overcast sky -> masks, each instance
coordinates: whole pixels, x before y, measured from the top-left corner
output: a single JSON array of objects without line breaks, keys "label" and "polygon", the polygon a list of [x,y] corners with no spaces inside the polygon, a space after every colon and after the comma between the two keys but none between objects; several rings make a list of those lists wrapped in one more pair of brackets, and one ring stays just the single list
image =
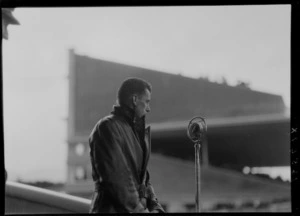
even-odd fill
[{"label": "overcast sky", "polygon": [[15,8],[14,15],[21,22],[20,26],[9,26],[9,41],[3,40],[4,123],[5,141],[5,163],[10,179],[17,177],[29,180],[34,179],[65,180],[66,175],[67,145],[67,132],[66,123],[68,99],[68,49],[74,48],[75,52],[97,58],[148,68],[195,78],[206,75],[213,81],[220,80],[222,76],[226,78],[229,84],[234,85],[239,80],[249,82],[252,89],[282,95],[286,106],[290,107],[290,21],[291,9],[289,5],[271,5],[266,6],[239,6],[167,7],[79,8]]}]

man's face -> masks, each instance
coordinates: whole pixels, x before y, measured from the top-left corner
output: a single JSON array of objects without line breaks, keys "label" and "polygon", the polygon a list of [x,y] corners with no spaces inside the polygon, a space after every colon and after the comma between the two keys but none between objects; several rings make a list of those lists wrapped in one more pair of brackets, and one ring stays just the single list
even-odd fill
[{"label": "man's face", "polygon": [[150,108],[151,94],[149,90],[147,89],[146,89],[145,93],[139,96],[137,95],[133,97],[135,97],[134,102],[136,106],[135,111],[136,111],[136,115],[139,119],[140,118],[144,116],[149,112],[150,112]]}]

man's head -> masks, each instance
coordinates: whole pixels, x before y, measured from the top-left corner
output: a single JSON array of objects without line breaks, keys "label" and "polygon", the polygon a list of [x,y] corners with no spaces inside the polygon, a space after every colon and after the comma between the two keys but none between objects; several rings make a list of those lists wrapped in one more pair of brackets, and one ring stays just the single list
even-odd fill
[{"label": "man's head", "polygon": [[17,19],[13,16],[12,11],[15,9],[11,8],[3,8],[1,9],[2,13],[2,38],[7,39],[8,39],[8,32],[7,28],[9,24],[18,25],[19,25],[19,23]]},{"label": "man's head", "polygon": [[150,108],[151,94],[152,89],[151,84],[142,79],[136,78],[129,78],[124,81],[118,91],[118,101],[121,107],[122,106],[127,106],[135,110],[136,117],[140,118],[146,115],[146,113],[150,112]]}]

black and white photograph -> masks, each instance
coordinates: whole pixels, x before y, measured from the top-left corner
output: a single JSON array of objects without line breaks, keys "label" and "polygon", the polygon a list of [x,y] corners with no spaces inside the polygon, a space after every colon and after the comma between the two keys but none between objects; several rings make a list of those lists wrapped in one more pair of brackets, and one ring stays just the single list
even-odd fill
[{"label": "black and white photograph", "polygon": [[267,4],[263,5],[136,6],[50,7],[2,7],[2,72],[3,140],[5,176],[5,214],[126,213],[169,213],[292,212],[291,177],[291,4]]}]

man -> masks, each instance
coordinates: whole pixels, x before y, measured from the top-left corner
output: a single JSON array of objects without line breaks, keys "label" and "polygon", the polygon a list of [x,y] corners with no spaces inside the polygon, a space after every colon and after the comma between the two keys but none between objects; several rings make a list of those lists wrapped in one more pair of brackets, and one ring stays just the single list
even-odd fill
[{"label": "man", "polygon": [[151,92],[152,88],[150,84],[142,79],[134,78],[129,78],[124,81],[118,91],[117,101],[118,105],[113,106],[113,110],[110,115],[105,117],[98,122],[93,129],[89,138],[90,152],[90,156],[92,167],[92,174],[95,185],[95,190],[92,201],[90,213],[98,213],[102,212],[115,213],[123,212],[128,213],[152,212],[155,213],[164,212],[163,208],[158,202],[152,186],[149,180],[149,174],[147,170],[147,166],[151,150],[150,141],[150,126],[145,130],[145,116],[150,110]]},{"label": "man", "polygon": [[[17,19],[13,16],[12,11],[15,9],[11,8],[1,8],[2,16],[2,39],[4,39],[8,40],[8,32],[7,28],[9,24],[18,25],[20,24]],[[7,172],[5,168],[5,183],[6,185],[7,176]],[[2,121],[2,127],[3,125],[3,119]],[[2,111],[1,109],[1,113],[3,113]]]}]

